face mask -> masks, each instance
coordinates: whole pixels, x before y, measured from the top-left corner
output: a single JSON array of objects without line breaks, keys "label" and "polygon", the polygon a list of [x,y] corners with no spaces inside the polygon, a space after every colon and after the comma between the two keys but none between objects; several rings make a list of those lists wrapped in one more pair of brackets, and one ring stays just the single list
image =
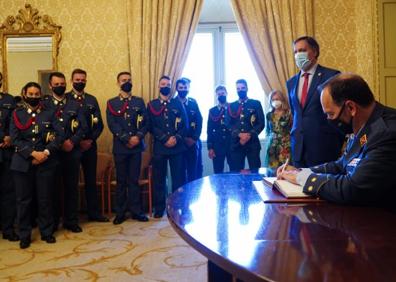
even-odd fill
[{"label": "face mask", "polygon": [[178,96],[182,98],[185,98],[187,96],[188,92],[187,90],[182,90],[178,91]]},{"label": "face mask", "polygon": [[121,90],[127,93],[129,93],[132,89],[132,83],[128,81],[126,82],[125,83],[121,85]]},{"label": "face mask", "polygon": [[344,103],[341,110],[339,114],[336,118],[332,119],[328,119],[329,124],[336,128],[338,130],[343,134],[349,134],[353,133],[353,125],[352,127],[353,118],[350,119],[349,123],[344,122],[340,120],[340,117],[345,107],[345,103]]},{"label": "face mask", "polygon": [[295,55],[295,62],[297,66],[299,69],[303,69],[306,66],[310,64],[310,60],[308,58],[308,53],[306,52],[297,52]]},{"label": "face mask", "polygon": [[227,100],[226,101],[227,97],[222,95],[221,96],[217,96],[219,97],[217,98],[219,103],[221,104],[225,104]]},{"label": "face mask", "polygon": [[161,87],[160,89],[160,93],[165,96],[168,96],[170,94],[171,90],[171,88],[169,87]]},{"label": "face mask", "polygon": [[86,85],[84,82],[75,82],[74,84],[73,82],[73,87],[76,91],[81,92],[83,91]]},{"label": "face mask", "polygon": [[238,95],[240,99],[245,99],[247,96],[247,91],[245,90],[241,90],[237,92]]},{"label": "face mask", "polygon": [[38,98],[26,97],[25,100],[26,103],[33,107],[35,107],[39,105],[41,98]]},{"label": "face mask", "polygon": [[273,108],[277,109],[281,107],[282,106],[282,102],[278,100],[273,100],[271,104]]},{"label": "face mask", "polygon": [[52,91],[57,95],[59,96],[63,96],[64,92],[65,94],[66,87],[64,86],[55,86],[57,87],[52,87]]}]

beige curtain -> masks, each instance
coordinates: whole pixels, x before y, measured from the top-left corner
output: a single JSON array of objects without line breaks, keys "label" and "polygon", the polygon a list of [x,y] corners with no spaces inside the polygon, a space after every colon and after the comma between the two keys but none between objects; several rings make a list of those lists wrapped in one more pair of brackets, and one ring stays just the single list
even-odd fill
[{"label": "beige curtain", "polygon": [[134,90],[135,95],[139,95],[143,97],[146,102],[158,96],[158,79],[163,75],[168,75],[175,80],[181,75],[196,28],[198,23],[203,0],[128,0],[127,4],[128,24],[128,37],[130,61],[130,65],[133,78]]},{"label": "beige curtain", "polygon": [[296,71],[292,46],[292,41],[300,36],[307,35],[313,36],[313,0],[231,0],[237,23],[242,34],[253,62],[264,91],[268,94],[271,90],[276,89],[282,90],[286,95],[286,89],[285,84],[287,79],[291,77]]}]

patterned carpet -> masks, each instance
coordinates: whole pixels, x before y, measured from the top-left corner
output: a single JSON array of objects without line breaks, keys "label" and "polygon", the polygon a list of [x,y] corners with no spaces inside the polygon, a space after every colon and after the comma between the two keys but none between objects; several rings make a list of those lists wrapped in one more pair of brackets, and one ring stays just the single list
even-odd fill
[{"label": "patterned carpet", "polygon": [[48,244],[40,240],[40,236],[36,228],[32,236],[33,243],[29,249],[21,250],[18,243],[9,242],[0,238],[0,281],[173,281],[186,281],[193,282],[207,281],[207,260],[184,242],[173,230],[165,216],[160,220],[150,219],[149,223],[142,223],[130,220],[116,226],[111,223],[82,223],[83,232],[75,234],[62,229],[56,233],[57,244]]}]

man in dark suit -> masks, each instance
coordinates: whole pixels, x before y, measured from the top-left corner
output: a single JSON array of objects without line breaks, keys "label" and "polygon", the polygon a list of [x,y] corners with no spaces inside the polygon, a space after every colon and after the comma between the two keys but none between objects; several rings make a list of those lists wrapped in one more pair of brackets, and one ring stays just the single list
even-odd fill
[{"label": "man in dark suit", "polygon": [[71,76],[72,90],[66,94],[70,99],[76,101],[81,107],[88,125],[88,131],[86,134],[84,139],[80,141],[79,146],[82,153],[81,160],[81,164],[83,171],[85,187],[85,194],[87,205],[88,218],[90,221],[103,222],[107,222],[110,220],[102,215],[99,210],[99,204],[97,192],[96,179],[97,155],[97,145],[96,141],[99,137],[103,130],[103,123],[100,109],[96,97],[84,91],[87,81],[87,74],[85,70],[79,69],[74,69]]},{"label": "man in dark suit", "polygon": [[[3,235],[3,239],[6,239],[10,241],[19,241],[19,236],[15,233],[14,226],[16,215],[16,196],[14,183],[11,176],[10,165],[13,154],[15,150],[11,143],[11,139],[9,129],[12,112],[16,106],[14,99],[10,94],[0,92],[0,208],[1,226]],[[2,75],[0,72],[0,88],[2,84]]]},{"label": "man in dark suit", "polygon": [[142,97],[132,96],[132,81],[131,73],[127,72],[120,72],[117,76],[117,82],[121,90],[118,95],[108,100],[106,112],[108,126],[113,135],[113,152],[116,169],[117,186],[116,191],[116,216],[113,222],[115,225],[123,223],[126,219],[126,212],[130,212],[131,218],[142,222],[148,221],[148,217],[142,212],[141,203],[140,188],[138,184],[141,166],[142,154],[145,148],[144,139],[148,129],[148,118],[146,108]]},{"label": "man in dark suit", "polygon": [[190,82],[185,78],[181,78],[176,81],[176,89],[178,93],[177,98],[183,105],[185,109],[187,115],[189,126],[186,137],[184,139],[187,150],[183,155],[184,157],[187,176],[187,181],[190,182],[203,176],[200,174],[198,172],[200,166],[202,166],[202,158],[200,159],[199,157],[201,149],[200,141],[200,137],[202,129],[202,123],[203,119],[196,100],[190,97],[187,97],[190,87]]},{"label": "man in dark suit", "polygon": [[245,157],[248,161],[250,171],[258,171],[261,165],[260,156],[261,144],[260,146],[259,135],[265,127],[265,119],[261,103],[257,100],[249,99],[247,95],[248,87],[246,80],[242,79],[236,80],[236,88],[239,98],[238,100],[230,104],[227,110],[227,115],[226,119],[231,131],[231,150],[230,148],[231,164],[230,171],[235,172],[239,172],[244,169],[245,163]]},{"label": "man in dark suit", "polygon": [[311,37],[305,36],[295,40],[293,44],[296,64],[300,72],[287,81],[287,86],[290,106],[293,116],[293,125],[291,131],[291,149],[293,164],[297,167],[313,166],[325,162],[336,160],[340,155],[344,139],[344,136],[333,127],[327,123],[326,116],[323,112],[320,103],[320,93],[317,88],[322,83],[339,72],[322,66],[317,63],[320,52],[319,46],[315,39]]},{"label": "man in dark suit", "polygon": [[183,155],[186,150],[184,139],[187,135],[188,125],[188,119],[182,103],[177,98],[171,98],[171,79],[167,76],[162,76],[159,81],[159,98],[151,100],[148,104],[148,112],[150,124],[150,130],[154,139],[152,164],[153,162],[154,196],[153,206],[155,210],[154,217],[161,218],[165,210],[167,189],[166,183],[167,167],[168,160],[170,168],[172,181],[172,192],[186,183],[186,176],[185,165]]},{"label": "man in dark suit", "polygon": [[218,104],[210,109],[209,112],[207,126],[207,137],[208,157],[212,160],[214,173],[224,173],[224,163],[226,158],[229,166],[231,160],[230,155],[231,133],[229,128],[226,123],[226,114],[228,105],[227,100],[227,91],[224,85],[217,86],[215,91],[217,96]]},{"label": "man in dark suit", "polygon": [[336,161],[327,163],[307,169],[298,170],[292,166],[288,166],[286,171],[281,173],[283,166],[278,169],[278,177],[303,186],[303,191],[308,194],[314,195],[329,201],[347,204],[361,204],[387,206],[394,206],[396,175],[394,171],[394,161],[396,157],[396,110],[385,106],[375,101],[374,97],[368,85],[360,76],[352,74],[340,74],[325,83],[321,95],[321,101],[324,111],[330,122],[335,124],[346,133],[352,133],[348,142],[346,150],[342,157]]}]

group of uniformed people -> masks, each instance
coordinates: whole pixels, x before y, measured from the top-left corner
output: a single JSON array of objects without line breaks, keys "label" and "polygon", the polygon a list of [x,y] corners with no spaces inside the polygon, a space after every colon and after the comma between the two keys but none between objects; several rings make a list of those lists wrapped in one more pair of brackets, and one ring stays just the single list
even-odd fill
[{"label": "group of uniformed people", "polygon": [[[78,202],[78,185],[80,164],[84,172],[88,219],[92,221],[105,222],[110,221],[99,212],[96,183],[96,171],[97,151],[96,140],[104,129],[99,106],[95,97],[84,92],[87,74],[84,70],[76,69],[72,72],[72,90],[66,94],[66,79],[62,72],[52,72],[49,77],[49,86],[51,94],[43,97],[40,85],[34,82],[27,83],[23,88],[21,94],[22,100],[17,104],[15,99],[10,95],[5,93],[0,93],[0,137],[2,141],[0,145],[1,179],[1,226],[4,239],[12,241],[20,241],[20,248],[30,247],[32,227],[38,225],[42,240],[48,243],[56,243],[54,235],[62,218],[64,228],[76,233],[83,231],[79,225]],[[14,229],[15,219],[19,230],[18,235]]]},{"label": "group of uniformed people", "polygon": [[[96,185],[97,140],[103,129],[103,123],[97,99],[84,91],[88,74],[82,69],[75,69],[71,76],[72,90],[66,94],[66,79],[62,72],[52,72],[49,78],[50,95],[42,96],[40,85],[34,82],[28,83],[23,87],[19,106],[10,94],[0,93],[0,137],[3,141],[0,145],[2,208],[1,214],[3,238],[12,241],[20,241],[20,248],[30,247],[32,226],[38,225],[42,240],[52,244],[56,242],[54,235],[62,218],[64,228],[74,232],[80,232],[78,206],[78,182],[80,166],[83,170],[87,203],[88,219],[92,221],[105,222],[110,220],[99,213]],[[153,139],[153,152],[152,159],[154,190],[154,218],[162,218],[165,209],[167,164],[170,164],[172,191],[186,183],[202,177],[202,161],[200,136],[202,129],[202,116],[196,101],[188,96],[191,80],[182,77],[176,81],[177,97],[171,95],[172,82],[170,77],[162,76],[159,81],[159,97],[145,104],[142,98],[132,95],[132,78],[130,72],[121,72],[116,77],[120,89],[118,94],[107,101],[106,112],[108,126],[113,135],[113,152],[116,171],[116,214],[113,224],[120,224],[126,220],[128,211],[131,218],[143,222],[148,220],[141,207],[140,190],[138,184],[146,133],[151,132]],[[260,145],[258,137],[265,124],[263,110],[260,102],[247,97],[248,85],[242,78],[235,83],[239,99],[231,104],[227,103],[227,90],[223,85],[216,88],[218,105],[210,109],[208,121],[208,154],[212,160],[215,173],[223,172],[226,158],[231,172],[243,170],[246,157],[253,172],[260,167]],[[18,235],[14,229],[15,218],[19,231]],[[13,177],[9,177],[10,170]]]}]

